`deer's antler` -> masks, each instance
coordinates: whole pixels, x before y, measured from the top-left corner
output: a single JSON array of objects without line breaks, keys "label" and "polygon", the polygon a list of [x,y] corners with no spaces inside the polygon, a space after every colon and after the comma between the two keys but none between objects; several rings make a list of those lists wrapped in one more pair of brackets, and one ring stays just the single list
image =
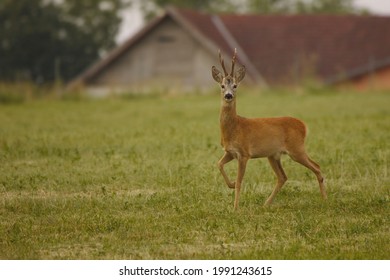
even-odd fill
[{"label": "deer's antler", "polygon": [[225,77],[229,75],[228,74],[225,67],[223,58],[222,57],[220,50],[219,51],[219,59],[224,72]]},{"label": "deer's antler", "polygon": [[234,54],[232,60],[231,72],[230,76],[234,77],[233,76],[234,72],[234,68],[236,60],[237,49],[235,47]]}]

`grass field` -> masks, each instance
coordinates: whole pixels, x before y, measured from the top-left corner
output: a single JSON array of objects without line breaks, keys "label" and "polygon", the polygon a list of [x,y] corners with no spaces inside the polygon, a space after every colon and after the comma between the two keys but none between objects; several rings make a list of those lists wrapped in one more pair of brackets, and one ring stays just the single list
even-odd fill
[{"label": "grass field", "polygon": [[[389,178],[390,138],[390,93],[351,93],[287,94],[278,92],[261,94],[247,92],[238,97],[238,113],[249,117],[291,115],[304,119],[310,130],[307,145],[309,155],[321,165],[326,181],[329,200],[322,201],[317,182],[313,174],[287,157],[282,159],[289,179],[270,208],[263,208],[262,204],[273,189],[275,177],[267,161],[263,159],[249,161],[238,212],[233,212],[233,192],[226,186],[215,164],[223,153],[219,144],[219,95],[202,96],[111,98],[107,100],[41,100],[0,106],[0,259],[390,259],[390,182]],[[236,163],[226,165],[231,178],[236,172]]]}]

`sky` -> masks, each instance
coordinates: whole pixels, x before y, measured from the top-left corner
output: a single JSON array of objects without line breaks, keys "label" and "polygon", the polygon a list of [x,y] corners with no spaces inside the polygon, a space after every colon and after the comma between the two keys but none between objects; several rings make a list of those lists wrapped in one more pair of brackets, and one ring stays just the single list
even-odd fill
[{"label": "sky", "polygon": [[[133,7],[126,10],[122,12],[123,22],[119,32],[116,40],[118,44],[122,43],[133,35],[139,30],[143,27],[143,21],[142,16],[137,6],[133,6]],[[390,16],[390,0],[354,0],[355,7],[367,8],[371,13],[379,15],[386,15]]]},{"label": "sky", "polygon": [[355,6],[360,7],[367,8],[373,13],[381,15],[390,15],[390,1],[388,0],[354,0]]}]

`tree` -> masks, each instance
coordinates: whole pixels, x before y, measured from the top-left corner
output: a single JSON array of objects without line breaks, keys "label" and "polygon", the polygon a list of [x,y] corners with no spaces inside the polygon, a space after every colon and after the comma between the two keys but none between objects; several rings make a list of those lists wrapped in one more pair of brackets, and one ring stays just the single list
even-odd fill
[{"label": "tree", "polygon": [[262,13],[286,13],[301,14],[303,13],[308,14],[321,13],[334,14],[357,13],[363,13],[367,11],[354,7],[353,0],[247,0],[246,2],[247,8],[249,12]]},{"label": "tree", "polygon": [[115,38],[121,21],[118,12],[126,3],[122,0],[65,0],[61,1],[43,0],[1,0],[0,5],[0,80],[14,80],[27,79],[39,83],[50,82],[58,78],[69,80],[98,58],[100,53],[113,47]]},{"label": "tree", "polygon": [[292,11],[292,4],[293,4],[291,0],[247,0],[246,2],[247,8],[249,12],[262,13],[268,14],[271,13],[284,13]]},{"label": "tree", "polygon": [[188,0],[184,1],[178,0],[146,0],[142,2],[138,0],[146,18],[148,19],[154,15],[158,9],[171,5],[179,7],[214,12],[234,12],[261,13],[265,14],[276,13],[340,13],[361,13],[366,11],[358,9],[353,6],[353,0],[221,0],[217,1],[199,0]]},{"label": "tree", "polygon": [[133,0],[133,2],[137,2],[141,9],[144,15],[145,19],[150,19],[156,16],[159,10],[166,8],[168,6],[175,6],[175,7],[192,9],[201,11],[214,12],[233,12],[239,10],[243,10],[239,7],[242,7],[242,1],[232,0],[220,0],[216,1],[202,0],[188,0],[184,1],[180,0]]},{"label": "tree", "polygon": [[299,0],[295,2],[295,11],[298,13],[322,13],[335,14],[358,13],[362,13],[367,11],[365,11],[354,7],[353,0],[315,0],[309,1]]}]

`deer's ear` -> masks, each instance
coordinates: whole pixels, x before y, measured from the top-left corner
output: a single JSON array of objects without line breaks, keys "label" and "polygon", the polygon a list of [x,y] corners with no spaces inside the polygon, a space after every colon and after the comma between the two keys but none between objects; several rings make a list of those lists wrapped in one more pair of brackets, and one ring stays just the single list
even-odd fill
[{"label": "deer's ear", "polygon": [[222,83],[223,77],[221,72],[214,66],[212,66],[212,76],[215,81],[219,83]]},{"label": "deer's ear", "polygon": [[245,76],[246,70],[245,66],[243,65],[235,72],[234,76],[235,80],[235,84],[236,82],[237,84],[241,82]]}]

